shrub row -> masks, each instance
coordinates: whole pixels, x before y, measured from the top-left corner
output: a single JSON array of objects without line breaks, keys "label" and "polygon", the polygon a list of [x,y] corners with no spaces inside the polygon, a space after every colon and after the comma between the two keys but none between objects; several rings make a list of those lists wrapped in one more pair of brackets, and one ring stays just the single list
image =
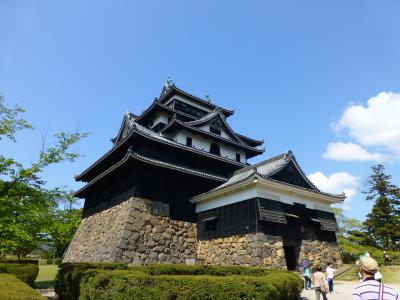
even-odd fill
[{"label": "shrub row", "polygon": [[211,299],[215,300],[236,299],[266,299],[287,300],[298,299],[302,289],[302,282],[298,275],[280,272],[276,274],[272,274],[265,276],[255,276],[233,275],[225,276],[195,275],[169,275],[153,276],[146,274],[129,270],[123,271],[99,271],[97,270],[88,276],[84,276],[81,286],[80,298],[85,300],[94,299],[102,300],[111,299],[133,299],[137,300],[152,299]]},{"label": "shrub row", "polygon": [[301,292],[303,284],[298,275],[285,271],[264,269],[253,267],[215,266],[163,265],[164,264],[128,268],[122,264],[84,264],[62,264],[56,278],[56,291],[60,298],[65,300],[78,299],[198,299],[296,299]]},{"label": "shrub row", "polygon": [[39,268],[36,260],[34,263],[30,263],[24,262],[25,263],[12,262],[8,262],[6,263],[0,262],[0,273],[6,273],[14,275],[19,279],[28,284],[32,286],[33,286],[39,272]]},{"label": "shrub row", "polygon": [[266,269],[255,267],[231,266],[200,265],[167,264],[157,264],[155,265],[150,265],[138,267],[133,267],[129,268],[144,272],[151,275],[200,275],[223,276],[235,275],[258,276],[264,276],[272,272],[276,272],[276,270]]},{"label": "shrub row", "polygon": [[118,270],[123,270],[127,269],[127,264],[109,263],[64,263],[66,264],[61,264],[56,277],[55,287],[55,291],[59,297],[59,299],[69,300],[70,299],[78,299],[80,291],[79,287],[81,279],[87,270],[97,269]]},{"label": "shrub row", "polygon": [[0,293],[1,299],[16,300],[23,300],[27,299],[34,300],[42,300],[47,299],[40,295],[37,291],[32,288],[25,283],[18,279],[14,275],[8,274],[0,274]]}]

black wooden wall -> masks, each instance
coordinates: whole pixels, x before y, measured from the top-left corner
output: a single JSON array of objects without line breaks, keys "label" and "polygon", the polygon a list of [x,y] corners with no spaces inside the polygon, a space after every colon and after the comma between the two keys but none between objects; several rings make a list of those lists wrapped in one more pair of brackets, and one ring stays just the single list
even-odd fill
[{"label": "black wooden wall", "polygon": [[[262,232],[267,235],[280,236],[286,239],[291,239],[298,240],[302,239],[335,242],[336,238],[335,232],[322,230],[319,223],[311,220],[311,218],[317,219],[319,211],[306,208],[305,205],[295,203],[294,205],[282,203],[282,208],[285,214],[289,214],[298,216],[298,218],[286,215],[287,224],[264,221],[260,220],[257,198],[247,200],[205,211],[197,214],[198,238],[202,240],[212,239],[250,233]],[[210,222],[216,223],[215,230],[210,230],[210,226],[206,224]],[[329,214],[331,218],[335,219],[333,214],[324,212],[325,214]]]}]

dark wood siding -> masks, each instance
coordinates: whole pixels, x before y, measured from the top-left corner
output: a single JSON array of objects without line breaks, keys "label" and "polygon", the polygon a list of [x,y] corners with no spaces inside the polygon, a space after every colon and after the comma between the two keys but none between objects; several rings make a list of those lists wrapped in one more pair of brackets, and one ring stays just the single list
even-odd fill
[{"label": "dark wood siding", "polygon": [[[282,203],[282,208],[286,216],[287,224],[265,221],[261,221],[258,209],[257,198],[247,200],[198,213],[197,215],[198,237],[201,240],[212,239],[249,233],[262,232],[268,235],[277,236],[281,236],[285,239],[298,240],[302,239],[313,240],[318,240],[332,242],[336,242],[336,236],[334,232],[322,230],[319,223],[311,220],[312,218],[316,218],[321,214],[320,211],[309,209],[304,205],[296,203],[294,205]],[[214,220],[215,216],[217,220],[217,225],[215,229],[211,231],[206,229],[207,220]],[[334,219],[333,213],[324,212],[324,215],[328,215]]]}]

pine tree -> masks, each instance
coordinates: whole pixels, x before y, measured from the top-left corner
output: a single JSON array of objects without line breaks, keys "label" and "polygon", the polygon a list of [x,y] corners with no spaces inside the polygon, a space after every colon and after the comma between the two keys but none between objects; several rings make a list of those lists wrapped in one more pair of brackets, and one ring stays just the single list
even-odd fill
[{"label": "pine tree", "polygon": [[363,193],[366,194],[366,200],[375,201],[371,212],[367,216],[367,220],[363,223],[369,236],[373,238],[378,245],[385,249],[392,249],[394,250],[398,247],[397,244],[400,239],[400,212],[398,207],[399,201],[399,188],[390,182],[392,176],[385,174],[385,167],[380,164],[371,166],[372,174],[368,177],[365,185],[366,189]]}]

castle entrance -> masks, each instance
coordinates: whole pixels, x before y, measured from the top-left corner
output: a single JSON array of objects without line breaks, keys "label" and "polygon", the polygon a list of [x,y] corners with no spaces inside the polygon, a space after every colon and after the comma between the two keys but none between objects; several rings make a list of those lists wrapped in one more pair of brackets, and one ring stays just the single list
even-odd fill
[{"label": "castle entrance", "polygon": [[293,271],[298,269],[299,259],[299,255],[301,243],[301,240],[288,239],[283,241],[283,246],[284,250],[287,269]]}]

